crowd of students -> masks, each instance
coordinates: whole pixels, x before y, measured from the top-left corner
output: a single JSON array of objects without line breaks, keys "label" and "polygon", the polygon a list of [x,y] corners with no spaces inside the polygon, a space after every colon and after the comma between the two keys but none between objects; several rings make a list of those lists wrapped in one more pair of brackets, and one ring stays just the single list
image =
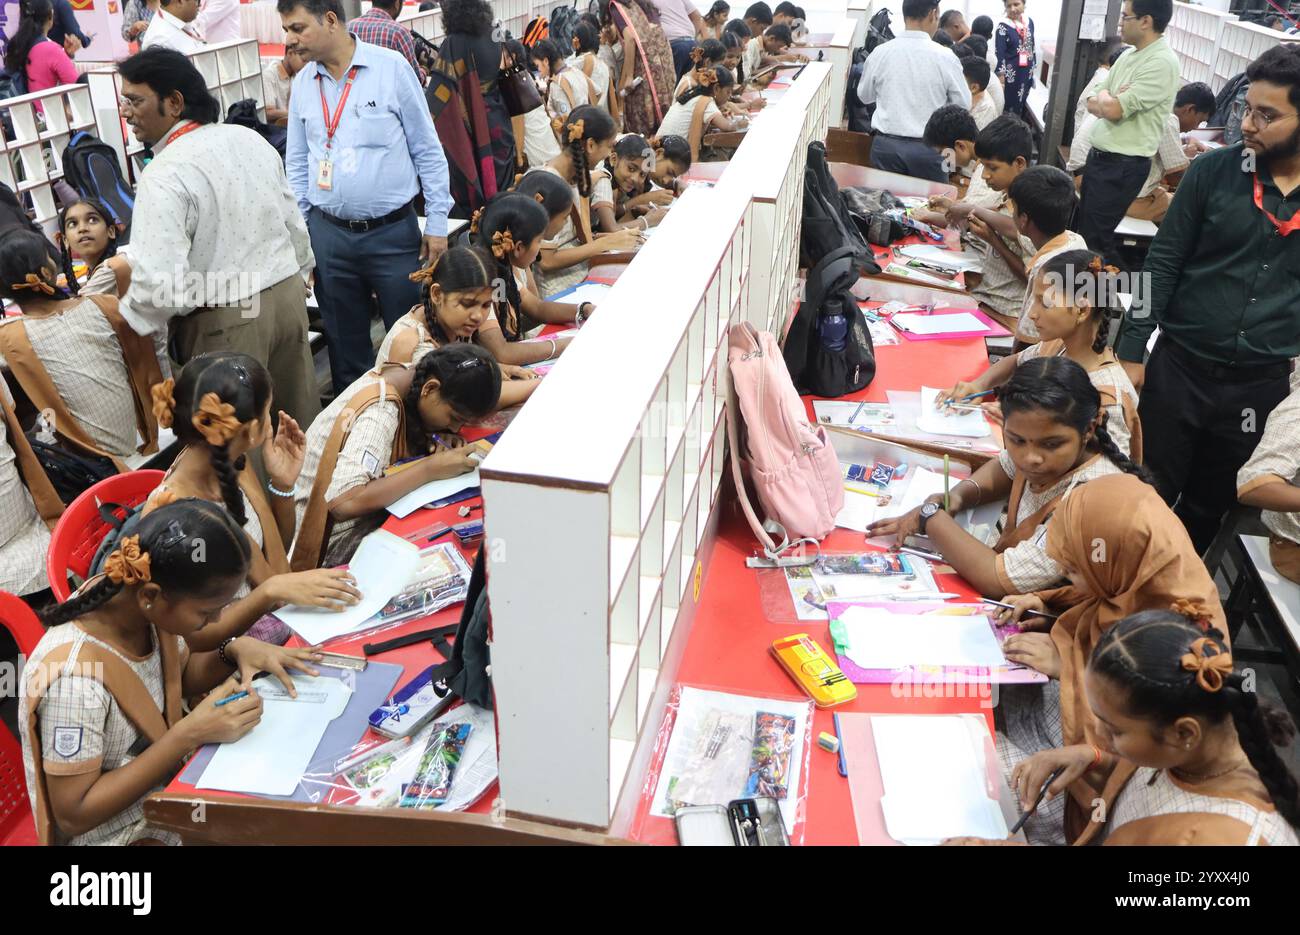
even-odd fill
[{"label": "crowd of students", "polygon": [[[571,47],[506,44],[504,57],[536,66],[543,124],[523,127],[522,171],[473,211],[467,243],[450,248],[445,237],[456,181],[419,90],[420,65],[349,30],[335,0],[280,0],[286,31],[288,166],[246,129],[221,125],[201,76],[177,51],[151,48],[120,64],[127,121],[154,154],[141,179],[130,245],[121,249],[109,209],[87,198],[62,210],[56,245],[32,228],[0,234],[0,294],[24,313],[0,326],[0,355],[21,400],[0,393],[0,586],[44,607],[48,631],[29,663],[20,715],[27,775],[42,839],[76,844],[173,840],[145,823],[139,804],[196,744],[242,737],[261,717],[256,694],[217,707],[259,672],[312,671],[313,651],[281,649],[289,633],[266,614],[285,603],[341,609],[360,597],[343,564],[394,502],[423,484],[475,468],[461,428],[528,399],[540,382],[531,366],[560,356],[569,338],[534,339],[545,324],[583,324],[596,307],[554,300],[606,252],[633,250],[672,205],[676,181],[706,146],[705,127],[735,128],[749,109],[733,92],[788,49],[803,11],[757,3],[729,22],[725,3],[687,18],[700,33],[679,75],[652,0],[612,1],[601,16],[581,16]],[[1047,685],[1007,687],[996,712],[998,748],[1009,781],[1027,807],[1053,772],[1048,803],[1025,826],[1031,842],[1295,844],[1300,795],[1274,746],[1288,728],[1233,666],[1219,594],[1200,556],[1235,500],[1264,510],[1278,570],[1300,581],[1299,466],[1291,360],[1298,356],[1290,195],[1300,181],[1300,131],[1284,128],[1300,103],[1300,53],[1280,46],[1251,65],[1242,147],[1178,149],[1190,165],[1152,160],[1157,140],[1202,123],[1209,105],[1202,87],[1133,95],[1166,66],[1159,53],[1170,0],[1126,0],[1125,39],[1142,39],[1102,68],[1082,95],[1079,133],[1091,141],[1080,180],[1039,160],[1023,112],[1034,31],[1020,0],[1009,0],[992,69],[983,23],[939,13],[936,0],[905,0],[908,30],[870,55],[859,92],[876,105],[872,162],[909,174],[964,182],[960,199],[935,198],[917,217],[959,231],[985,250],[970,295],[1016,334],[1017,351],[941,393],[940,405],[994,391],[1006,449],[949,493],[868,531],[902,541],[921,533],[977,591],[1010,604],[1007,657],[1050,676]],[[71,600],[50,606],[44,561],[61,498],[41,466],[41,437],[119,470],[170,430],[181,446],[131,534],[122,536]],[[1124,311],[1125,276],[1079,226],[1082,206],[1127,194],[1136,167],[1144,182],[1177,182],[1147,264],[1153,283]],[[331,337],[332,400],[319,412],[303,304],[314,285]],[[991,545],[964,530],[955,514],[982,504],[1006,504],[1000,536]],[[387,332],[376,350],[368,332],[370,295],[377,296]],[[248,285],[213,284],[212,273],[258,270]],[[1140,364],[1152,326],[1163,329],[1147,373]],[[428,219],[420,231],[411,201],[422,190]],[[205,280],[181,296],[177,270]],[[178,699],[208,693],[185,715]],[[41,413],[31,438],[19,416]],[[1134,69],[1124,58],[1154,48]]]},{"label": "crowd of students", "polygon": [[[1295,412],[1300,403],[1300,328],[1295,281],[1275,272],[1299,268],[1292,198],[1300,181],[1300,133],[1291,124],[1300,105],[1300,50],[1282,44],[1249,66],[1242,144],[1214,148],[1186,135],[1211,117],[1215,94],[1202,83],[1179,85],[1177,60],[1163,36],[1173,12],[1170,0],[1125,0],[1120,35],[1105,44],[1102,63],[1078,99],[1067,171],[1036,149],[1025,106],[1036,68],[1034,29],[1021,0],[1006,0],[1006,19],[996,26],[995,68],[986,44],[954,10],[940,15],[938,0],[905,0],[905,31],[869,54],[857,92],[874,109],[871,161],[878,168],[960,186],[960,198],[935,197],[915,218],[959,233],[983,258],[965,285],[982,310],[1015,333],[1015,351],[939,394],[939,406],[978,401],[1002,426],[1005,450],[951,490],[901,517],[874,523],[868,535],[926,536],[947,563],[984,595],[1002,600],[1021,630],[1006,641],[1007,658],[1050,676],[1046,686],[1003,686],[995,714],[998,748],[1007,779],[1027,809],[1057,768],[1046,802],[1025,825],[1030,843],[1295,843],[1300,806],[1296,781],[1275,749],[1294,733],[1289,719],[1270,709],[1233,663],[1219,594],[1203,559],[1236,503],[1263,509],[1275,568],[1300,583]],[[1113,232],[1125,214],[1161,222],[1141,272],[1124,270]],[[969,533],[954,516],[982,504],[1006,504],[999,537],[990,543]]]}]

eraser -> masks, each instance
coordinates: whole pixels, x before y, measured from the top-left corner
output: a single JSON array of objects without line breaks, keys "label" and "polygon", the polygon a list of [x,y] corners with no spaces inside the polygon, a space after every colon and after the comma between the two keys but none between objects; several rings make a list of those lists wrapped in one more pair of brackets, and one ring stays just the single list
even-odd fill
[{"label": "eraser", "polygon": [[832,753],[838,753],[840,745],[838,738],[832,734],[823,731],[819,733],[818,742],[818,746]]}]

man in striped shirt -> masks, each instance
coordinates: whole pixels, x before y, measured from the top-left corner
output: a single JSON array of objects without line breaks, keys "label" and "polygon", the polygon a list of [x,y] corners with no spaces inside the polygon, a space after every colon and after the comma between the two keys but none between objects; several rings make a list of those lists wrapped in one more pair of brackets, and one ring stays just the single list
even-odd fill
[{"label": "man in striped shirt", "polygon": [[402,8],[402,0],[374,0],[369,11],[348,23],[348,30],[361,41],[391,49],[400,53],[406,58],[423,82],[423,75],[417,60],[415,43],[407,29],[395,21]]}]

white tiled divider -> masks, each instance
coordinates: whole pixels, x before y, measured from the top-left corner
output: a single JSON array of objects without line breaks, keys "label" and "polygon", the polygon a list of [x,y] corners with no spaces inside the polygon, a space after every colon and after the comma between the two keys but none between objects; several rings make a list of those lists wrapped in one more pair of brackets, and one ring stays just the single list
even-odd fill
[{"label": "white tiled divider", "polygon": [[1201,82],[1212,84],[1216,55],[1221,31],[1224,23],[1236,20],[1233,15],[1190,3],[1175,3],[1173,17],[1165,35],[1180,62],[1180,77],[1184,83]]},{"label": "white tiled divider", "polygon": [[1257,24],[1230,20],[1224,23],[1220,36],[1211,87],[1217,93],[1227,81],[1237,74],[1244,71],[1249,64],[1267,50],[1284,42],[1294,42],[1298,39]]},{"label": "white tiled divider", "polygon": [[[237,101],[250,98],[256,101],[259,119],[265,120],[265,97],[258,43],[252,39],[240,39],[211,45],[186,54],[203,77],[208,88],[217,99],[221,109],[220,119],[224,121],[228,108]],[[88,81],[100,138],[114,148],[133,179],[137,177],[141,167],[137,158],[144,148],[128,130],[120,114],[121,78],[113,65],[88,73]]]},{"label": "white tiled divider", "polygon": [[725,456],[724,413],[727,328],[742,315],[749,274],[749,199],[742,191],[688,189],[481,467],[493,618],[492,662],[499,726],[501,794],[508,813],[603,828],[610,827],[622,793],[630,813],[651,743],[642,744],[637,766],[638,737],[658,723],[695,610],[694,581],[712,546]]},{"label": "white tiled divider", "polygon": [[856,29],[856,21],[849,19],[841,19],[837,24],[832,38],[825,48],[792,49],[816,61],[819,53],[823,56],[820,61],[830,65],[831,71],[830,85],[828,90],[830,110],[829,117],[831,126],[840,127],[844,125],[846,87],[852,60],[853,37]]},{"label": "white tiled divider", "polygon": [[70,84],[0,101],[0,110],[8,116],[13,128],[13,138],[0,133],[0,180],[18,195],[20,203],[26,203],[25,195],[29,195],[34,219],[51,236],[57,228],[57,207],[51,183],[63,177],[62,157],[71,135],[80,130],[95,131],[95,118],[90,90],[83,85]]}]

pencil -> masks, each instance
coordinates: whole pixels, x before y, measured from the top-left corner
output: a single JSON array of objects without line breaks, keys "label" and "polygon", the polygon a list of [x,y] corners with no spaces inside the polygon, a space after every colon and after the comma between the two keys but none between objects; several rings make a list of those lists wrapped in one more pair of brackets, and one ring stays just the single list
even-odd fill
[{"label": "pencil", "polygon": [[[1014,610],[1016,605],[989,599],[983,599],[982,603]],[[1025,613],[1043,617],[1049,619],[1058,619],[1058,615],[1047,613],[1043,611],[1031,610],[1027,610]]]},{"label": "pencil", "polygon": [[848,773],[844,743],[842,738],[838,711],[833,713],[833,721],[836,737],[839,741],[838,762],[837,766],[839,774],[843,777],[847,777]]},{"label": "pencil", "polygon": [[1026,811],[1009,831],[1008,837],[1015,835],[1035,812],[1042,802],[1050,786],[1064,771],[1065,767],[1057,767],[1049,776],[1042,786],[1032,807]]},{"label": "pencil", "polygon": [[944,456],[944,509],[946,513],[949,509],[950,505],[950,497],[949,493],[950,483],[950,457],[946,453]]}]

